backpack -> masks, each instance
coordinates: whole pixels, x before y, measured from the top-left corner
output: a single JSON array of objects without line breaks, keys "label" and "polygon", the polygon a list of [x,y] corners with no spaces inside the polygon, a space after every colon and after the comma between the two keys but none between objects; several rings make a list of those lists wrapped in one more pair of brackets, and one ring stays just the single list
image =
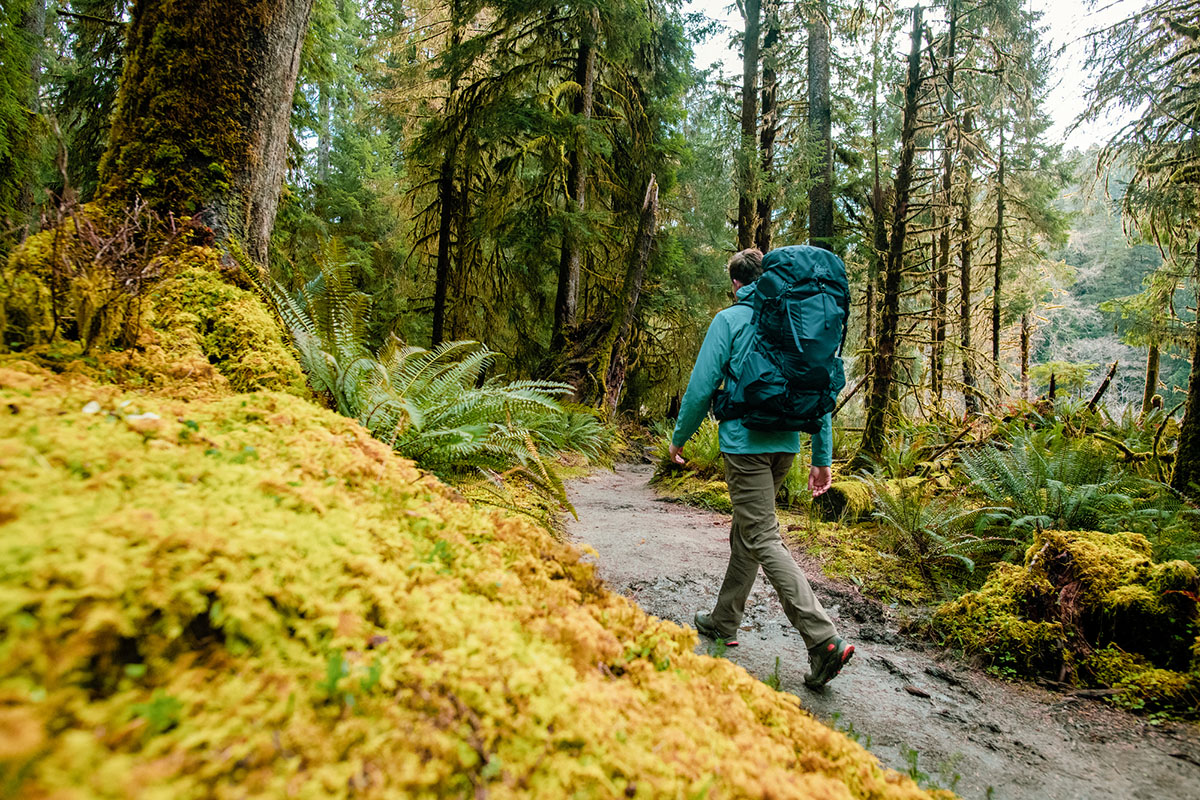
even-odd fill
[{"label": "backpack", "polygon": [[737,375],[727,377],[724,387],[714,395],[713,414],[719,420],[741,418],[745,427],[752,430],[818,432],[824,415],[834,410],[837,396],[846,384],[840,353],[844,343],[850,308],[849,288],[843,261],[830,251],[810,246],[790,246],[771,250],[763,259],[764,272],[756,282],[752,302],[743,302],[753,308],[754,339]]}]

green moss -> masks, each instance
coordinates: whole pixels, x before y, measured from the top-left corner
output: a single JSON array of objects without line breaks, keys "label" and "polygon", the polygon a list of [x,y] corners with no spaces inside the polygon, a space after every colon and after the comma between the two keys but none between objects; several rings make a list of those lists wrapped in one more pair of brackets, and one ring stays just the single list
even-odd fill
[{"label": "green moss", "polygon": [[269,389],[307,396],[305,379],[297,361],[284,344],[281,331],[261,300],[249,292],[224,281],[212,269],[193,265],[162,285],[156,294],[154,327],[169,337],[194,340],[202,353],[229,382],[231,389],[240,392]]},{"label": "green moss", "polygon": [[853,521],[866,516],[873,506],[869,487],[862,481],[850,479],[835,481],[825,493],[813,499],[813,505],[819,512],[824,520],[829,521],[843,520]]},{"label": "green moss", "polygon": [[1200,581],[1193,566],[1184,562],[1152,563],[1149,542],[1139,534],[1048,531],[1036,535],[1022,566],[998,564],[981,588],[937,609],[931,628],[946,643],[983,658],[990,666],[1015,675],[1044,675],[1056,678],[1065,670],[1069,677],[1086,686],[1122,686],[1123,706],[1163,711],[1178,709],[1196,679],[1195,654],[1190,651],[1198,631],[1196,589]]},{"label": "green moss", "polygon": [[995,566],[983,587],[939,607],[932,618],[931,627],[944,643],[980,657],[990,666],[1005,674],[1057,674],[1064,664],[1065,640],[1062,624],[1058,621],[1027,619],[1022,610],[1046,604],[1053,590],[1045,581],[1016,565],[1000,563]]},{"label": "green moss", "polygon": [[550,797],[695,796],[699,788],[721,797],[823,797],[917,800],[949,793],[925,793],[908,777],[884,771],[866,750],[812,718],[793,695],[774,691],[729,661],[696,654],[695,632],[653,617],[605,587],[579,552],[526,522],[472,507],[351,421],[290,395],[262,392],[184,403],[13,363],[0,370],[0,401],[21,411],[0,416],[0,771],[7,794],[23,797],[454,797],[472,795]]},{"label": "green moss", "polygon": [[1200,718],[1200,674],[1194,672],[1187,674],[1164,669],[1150,668],[1131,676],[1114,686],[1121,691],[1113,699],[1114,704],[1130,710],[1177,718],[1194,719]]}]

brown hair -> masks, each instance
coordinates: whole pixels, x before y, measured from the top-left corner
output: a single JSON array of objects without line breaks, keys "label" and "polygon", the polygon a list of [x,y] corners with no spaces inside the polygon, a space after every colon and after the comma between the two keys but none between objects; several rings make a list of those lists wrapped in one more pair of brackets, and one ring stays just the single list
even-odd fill
[{"label": "brown hair", "polygon": [[728,267],[730,278],[739,282],[744,285],[752,284],[762,273],[762,261],[763,255],[761,251],[755,248],[750,248],[735,253],[729,260]]}]

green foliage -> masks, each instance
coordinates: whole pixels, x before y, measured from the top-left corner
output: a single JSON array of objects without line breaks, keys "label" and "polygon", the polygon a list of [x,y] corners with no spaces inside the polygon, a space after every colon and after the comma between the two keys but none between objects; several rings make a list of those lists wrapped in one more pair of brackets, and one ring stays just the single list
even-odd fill
[{"label": "green foliage", "polygon": [[997,509],[989,512],[990,520],[1010,525],[1014,532],[1024,535],[1035,529],[1052,528],[1075,530],[1118,530],[1136,508],[1132,492],[1145,488],[1146,482],[1127,471],[1092,439],[1054,439],[1046,432],[1018,435],[1006,450],[992,445],[961,452],[962,469],[966,478]]},{"label": "green foliage", "polygon": [[[707,417],[684,445],[681,452],[686,464],[682,469],[702,479],[724,479],[724,471],[720,448],[718,422]],[[655,447],[655,454],[658,459],[658,465],[656,475],[660,476],[679,471],[680,467],[669,459],[669,452],[671,429],[664,428]]]},{"label": "green foliage", "polygon": [[430,470],[443,475],[461,475],[481,470],[494,473],[518,468],[527,479],[568,506],[564,486],[547,457],[571,448],[598,455],[604,452],[606,435],[599,421],[565,413],[554,397],[571,391],[566,384],[533,380],[506,381],[485,377],[495,354],[476,342],[446,342],[431,350],[405,345],[393,337],[377,355],[365,345],[369,298],[353,287],[343,245],[333,239],[319,261],[320,273],[297,293],[291,293],[262,275],[236,247],[234,255],[275,307],[290,332],[313,388],[342,414],[355,419],[398,452]]},{"label": "green foliage", "polygon": [[875,505],[874,518],[881,523],[887,551],[916,565],[924,579],[931,585],[939,581],[945,571],[975,571],[976,559],[983,555],[998,556],[1014,544],[1013,540],[1001,537],[979,536],[973,532],[973,522],[990,509],[969,507],[963,500],[953,497],[934,497],[934,486],[930,482],[907,481],[884,481],[870,477],[867,481]]},{"label": "green foliage", "polygon": [[878,456],[864,455],[864,459],[872,473],[878,478],[905,479],[915,475],[926,457],[931,454],[930,439],[933,432],[901,425],[895,432],[887,436]]},{"label": "green foliage", "polygon": [[1072,363],[1055,360],[1036,365],[1030,369],[1030,381],[1032,386],[1038,394],[1044,394],[1048,392],[1051,375],[1055,378],[1056,391],[1069,392],[1078,395],[1087,385],[1090,377],[1099,365],[1095,363]]}]

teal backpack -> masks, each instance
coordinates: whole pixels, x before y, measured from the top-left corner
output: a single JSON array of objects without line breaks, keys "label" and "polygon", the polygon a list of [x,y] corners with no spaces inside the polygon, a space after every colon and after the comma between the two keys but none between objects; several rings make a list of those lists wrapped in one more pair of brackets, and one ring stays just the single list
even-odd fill
[{"label": "teal backpack", "polygon": [[762,261],[764,271],[756,283],[752,302],[744,303],[753,307],[754,340],[737,376],[731,376],[713,399],[713,412],[718,420],[741,418],[746,428],[753,430],[818,432],[824,415],[834,410],[837,396],[846,384],[841,356],[851,305],[844,262],[830,251],[810,246],[790,246],[771,250]]}]

